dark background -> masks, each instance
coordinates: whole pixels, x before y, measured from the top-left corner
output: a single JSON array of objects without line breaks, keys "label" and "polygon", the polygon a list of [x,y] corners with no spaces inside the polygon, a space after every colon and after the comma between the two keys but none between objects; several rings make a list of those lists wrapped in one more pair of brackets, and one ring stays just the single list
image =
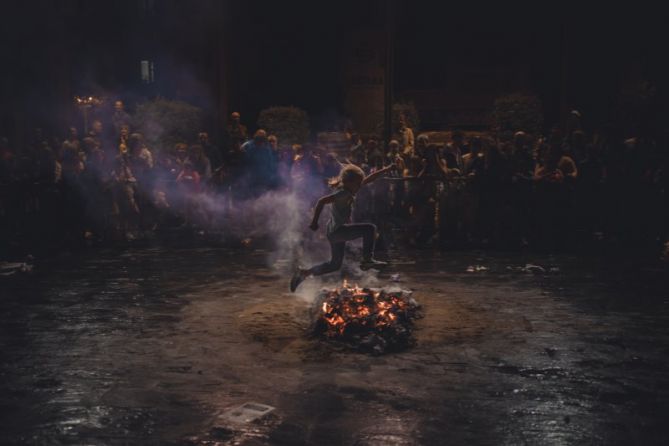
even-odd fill
[{"label": "dark background", "polygon": [[[309,111],[315,130],[328,129],[332,117],[345,114],[341,76],[342,47],[349,37],[364,29],[383,32],[388,21],[385,1],[292,2],[203,0],[190,2],[169,0],[67,1],[30,0],[5,3],[1,54],[3,63],[0,99],[3,105],[0,123],[2,133],[17,139],[36,124],[61,133],[74,118],[72,96],[80,94],[105,94],[126,99],[130,107],[138,100],[158,95],[187,100],[205,108],[210,114],[210,126],[219,128],[231,110],[239,110],[252,128],[259,110],[270,105],[296,105]],[[559,121],[570,108],[582,110],[590,127],[611,121],[619,93],[626,85],[648,80],[657,91],[658,116],[662,116],[666,99],[667,66],[666,57],[667,30],[658,11],[517,10],[455,7],[451,4],[397,0],[393,7],[395,53],[394,90],[398,99],[414,100],[421,91],[433,99],[458,97],[454,107],[465,107],[468,101],[486,105],[497,95],[520,89],[536,93],[543,102],[547,127]],[[155,82],[145,85],[140,80],[139,60],[155,61]],[[423,119],[427,127],[444,127],[449,123]]]}]

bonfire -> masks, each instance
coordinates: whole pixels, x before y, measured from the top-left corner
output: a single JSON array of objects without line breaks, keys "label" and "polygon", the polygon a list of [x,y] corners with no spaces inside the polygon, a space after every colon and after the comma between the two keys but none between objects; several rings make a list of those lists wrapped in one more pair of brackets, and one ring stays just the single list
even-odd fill
[{"label": "bonfire", "polygon": [[344,281],[342,287],[332,290],[323,290],[318,301],[315,329],[316,334],[328,340],[344,344],[354,349],[374,354],[379,354],[408,347],[413,343],[412,332],[414,320],[420,317],[419,305],[411,296],[411,292],[403,290],[391,291],[353,286]]}]

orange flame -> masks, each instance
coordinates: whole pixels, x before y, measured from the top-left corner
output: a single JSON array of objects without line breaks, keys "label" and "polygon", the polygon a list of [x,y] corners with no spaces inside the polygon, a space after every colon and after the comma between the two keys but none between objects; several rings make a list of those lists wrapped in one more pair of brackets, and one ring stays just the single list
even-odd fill
[{"label": "orange flame", "polygon": [[330,336],[342,335],[348,327],[371,329],[384,329],[391,326],[398,321],[398,316],[403,313],[406,317],[411,305],[399,295],[380,291],[361,288],[356,284],[351,287],[345,278],[341,288],[330,291],[327,295],[321,307],[322,313],[322,319],[326,324],[326,334]]}]

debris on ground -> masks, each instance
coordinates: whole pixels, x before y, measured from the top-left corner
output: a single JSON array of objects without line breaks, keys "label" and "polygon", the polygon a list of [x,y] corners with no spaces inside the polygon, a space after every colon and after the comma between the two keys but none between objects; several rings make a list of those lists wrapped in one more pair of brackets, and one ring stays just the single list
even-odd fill
[{"label": "debris on ground", "polygon": [[523,271],[529,273],[542,274],[546,272],[545,268],[541,266],[533,264],[526,264],[524,268],[523,267]]},{"label": "debris on ground", "polygon": [[467,267],[466,272],[471,273],[477,272],[481,272],[488,271],[488,268],[484,266],[480,265],[471,265]]},{"label": "debris on ground", "polygon": [[555,266],[547,268],[536,264],[528,263],[523,266],[518,266],[516,267],[512,266],[508,266],[505,268],[509,271],[525,273],[530,274],[542,274],[551,273],[555,274],[560,272],[560,268]]},{"label": "debris on ground", "polygon": [[220,415],[219,418],[235,424],[243,424],[252,422],[267,415],[276,409],[274,407],[264,404],[253,402],[248,402],[233,408]]},{"label": "debris on ground", "polygon": [[0,276],[9,276],[13,275],[17,273],[28,273],[32,271],[33,267],[31,264],[23,262],[6,262],[2,261],[4,262],[0,262]]}]

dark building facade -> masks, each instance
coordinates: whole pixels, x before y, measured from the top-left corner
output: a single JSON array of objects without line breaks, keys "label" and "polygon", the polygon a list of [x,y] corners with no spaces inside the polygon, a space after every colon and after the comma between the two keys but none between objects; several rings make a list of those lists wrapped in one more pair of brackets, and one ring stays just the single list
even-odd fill
[{"label": "dark building facade", "polygon": [[[88,1],[77,0],[36,0],[13,3],[0,44],[4,73],[0,93],[0,129],[17,143],[34,127],[42,126],[59,135],[72,123],[82,124],[73,100],[76,95],[105,96],[109,102],[119,97],[131,105],[155,96],[186,100],[207,111],[207,128],[215,135],[220,132],[230,111],[241,111],[245,123],[253,128],[260,109],[273,105],[294,105],[308,110],[315,130],[327,130],[346,115],[364,127],[372,127],[382,109],[387,39],[369,36],[383,36],[388,25],[387,2],[263,2],[148,0]],[[640,23],[538,16],[532,20],[513,16],[475,15],[453,10],[448,6],[397,0],[394,4],[392,90],[396,99],[416,103],[424,129],[488,126],[492,103],[498,95],[519,91],[534,93],[542,100],[547,124],[560,121],[569,109],[578,108],[595,121],[609,120],[621,89],[647,80],[657,86],[658,95],[665,95],[666,66],[659,58],[666,40],[664,28]]]},{"label": "dark building facade", "polygon": [[209,0],[199,1],[196,8],[186,1],[122,0],[111,2],[85,1],[52,1],[40,0],[18,4],[8,25],[2,49],[4,59],[8,61],[0,94],[5,107],[1,117],[3,131],[18,139],[33,127],[47,127],[52,132],[59,133],[71,124],[81,124],[73,97],[91,95],[104,98],[107,105],[119,98],[131,104],[157,96],[186,100],[207,110],[210,125],[215,128],[227,113],[226,62],[225,33],[226,3]]}]

